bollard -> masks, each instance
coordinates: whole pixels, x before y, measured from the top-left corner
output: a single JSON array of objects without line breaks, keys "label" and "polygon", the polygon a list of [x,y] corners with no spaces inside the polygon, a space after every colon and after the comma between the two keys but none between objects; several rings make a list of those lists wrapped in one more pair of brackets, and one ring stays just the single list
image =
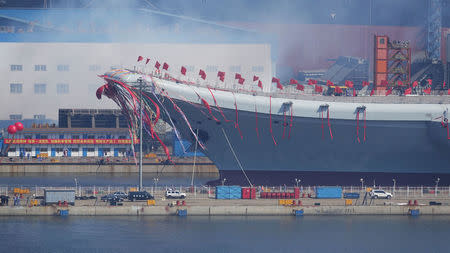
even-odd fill
[{"label": "bollard", "polygon": [[302,201],[300,199],[298,202],[298,206],[302,206]]},{"label": "bollard", "polygon": [[186,206],[186,203],[183,199],[182,204],[182,206]]},{"label": "bollard", "polygon": [[414,206],[418,206],[418,201],[416,200],[414,200]]},{"label": "bollard", "polygon": [[412,200],[408,200],[408,206],[412,206]]}]

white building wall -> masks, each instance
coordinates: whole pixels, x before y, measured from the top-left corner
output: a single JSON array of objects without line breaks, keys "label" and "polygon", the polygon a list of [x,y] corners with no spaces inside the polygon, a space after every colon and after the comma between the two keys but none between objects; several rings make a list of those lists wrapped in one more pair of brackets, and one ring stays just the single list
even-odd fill
[{"label": "white building wall", "polygon": [[[165,61],[170,65],[169,72],[176,76],[181,76],[180,71],[181,66],[185,66],[188,70],[187,76],[193,80],[198,80],[198,72],[200,68],[207,72],[207,80],[212,83],[218,81],[217,74],[218,70],[226,72],[226,86],[240,85],[234,80],[235,73],[239,71],[246,80],[244,87],[248,89],[253,83],[255,88],[257,84],[252,81],[253,75],[259,76],[262,80],[265,91],[269,91],[272,71],[271,56],[271,49],[269,44],[144,44],[94,43],[0,43],[0,54],[3,59],[0,63],[0,98],[3,105],[0,109],[0,120],[9,119],[10,114],[21,114],[23,118],[32,118],[36,115],[43,114],[49,119],[57,120],[58,108],[103,109],[109,109],[116,108],[115,104],[109,99],[96,100],[95,91],[104,82],[97,76],[111,69],[111,66],[131,68],[136,65],[141,69],[144,64],[137,65],[136,60],[139,55],[150,58],[151,62],[147,66],[147,72],[152,70],[157,59],[162,65]],[[22,93],[18,94],[10,93],[10,83],[22,83]],[[34,85],[39,83],[46,83],[46,94],[35,94]],[[57,94],[57,84],[69,84],[69,90],[68,94]],[[10,65],[22,65],[22,71],[11,71]],[[35,65],[46,65],[46,71],[35,71]],[[58,65],[69,65],[68,71],[57,71]],[[91,67],[99,66],[98,70]]]}]

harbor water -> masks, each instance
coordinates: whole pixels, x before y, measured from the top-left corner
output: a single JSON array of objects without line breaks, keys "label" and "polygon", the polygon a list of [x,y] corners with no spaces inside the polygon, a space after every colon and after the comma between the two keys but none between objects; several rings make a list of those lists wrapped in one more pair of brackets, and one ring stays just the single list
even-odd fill
[{"label": "harbor water", "polygon": [[187,252],[303,252],[448,252],[448,239],[450,235],[450,216],[425,216],[419,217],[395,216],[346,216],[264,217],[126,217],[122,216],[104,217],[70,217],[0,217],[1,228],[0,233],[0,252],[31,252],[35,253],[56,252]]}]

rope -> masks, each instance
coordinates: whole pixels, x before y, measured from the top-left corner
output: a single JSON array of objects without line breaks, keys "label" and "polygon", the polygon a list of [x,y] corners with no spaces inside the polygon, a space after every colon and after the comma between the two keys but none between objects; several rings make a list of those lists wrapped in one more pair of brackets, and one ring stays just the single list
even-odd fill
[{"label": "rope", "polygon": [[[191,186],[195,185],[194,184],[194,177],[195,169],[196,161],[196,157],[197,151],[198,141],[196,141],[195,144],[194,156],[193,167],[191,181]],[[198,136],[198,129],[196,129],[196,133]]]},{"label": "rope", "polygon": [[269,97],[270,101],[269,116],[270,127],[270,131],[274,144],[277,145],[277,143],[274,137],[272,129],[272,122],[271,107],[271,96]]},{"label": "rope", "polygon": [[253,187],[253,186],[250,180],[244,170],[241,163],[240,162],[232,146],[224,129],[222,127],[222,131],[231,151],[232,151],[233,155],[242,171],[248,182],[251,187]]},{"label": "rope", "polygon": [[213,98],[215,104],[225,121],[225,122],[229,122],[231,121],[227,119],[224,114],[222,110],[218,104],[216,100],[214,95],[209,87],[208,88],[208,89],[210,92]]}]

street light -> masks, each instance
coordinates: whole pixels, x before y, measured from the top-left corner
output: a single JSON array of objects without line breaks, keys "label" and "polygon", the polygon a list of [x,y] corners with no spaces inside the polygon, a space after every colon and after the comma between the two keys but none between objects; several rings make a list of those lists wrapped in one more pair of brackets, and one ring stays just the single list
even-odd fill
[{"label": "street light", "polygon": [[363,187],[364,182],[363,178],[360,178],[361,186],[361,190],[363,190],[364,186]]},{"label": "street light", "polygon": [[434,182],[436,182],[435,191],[435,196],[437,196],[438,186],[440,180],[439,176],[436,181]]},{"label": "street light", "polygon": [[153,178],[154,182],[154,195],[156,193],[157,189],[157,184],[159,180],[159,178]]},{"label": "street light", "polygon": [[142,169],[143,163],[142,151],[143,139],[143,119],[142,121],[143,115],[142,97],[143,87],[143,81],[142,77],[138,77],[137,81],[139,84],[139,107],[140,111],[139,138],[139,186],[139,191],[143,191],[143,182],[142,175],[143,167]]},{"label": "street light", "polygon": [[392,179],[393,183],[393,193],[395,196],[396,179]]},{"label": "street light", "polygon": [[75,191],[75,195],[77,195],[78,189],[77,178],[76,177],[74,178],[75,184],[75,189],[76,187]]},{"label": "street light", "polygon": [[299,179],[295,178],[296,185],[297,189],[299,186],[300,181],[301,183],[301,179]]},{"label": "street light", "polygon": [[227,179],[225,177],[222,181],[222,187],[224,185]]}]

